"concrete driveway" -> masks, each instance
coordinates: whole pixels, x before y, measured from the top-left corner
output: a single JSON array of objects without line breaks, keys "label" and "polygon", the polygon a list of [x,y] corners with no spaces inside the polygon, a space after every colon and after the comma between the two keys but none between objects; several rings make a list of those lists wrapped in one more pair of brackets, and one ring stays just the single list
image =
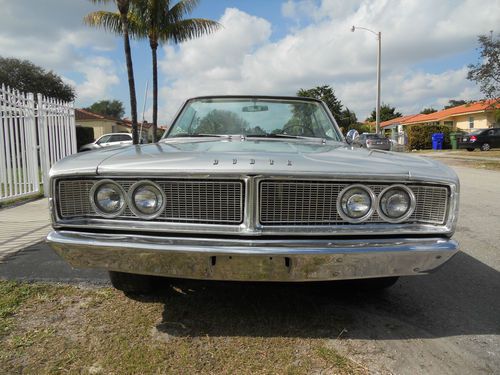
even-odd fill
[{"label": "concrete driveway", "polygon": [[[461,178],[461,209],[458,230],[454,237],[460,241],[462,251],[433,275],[402,278],[394,287],[381,294],[367,294],[352,290],[347,293],[338,293],[335,289],[317,285],[283,286],[278,300],[274,296],[277,288],[263,285],[234,284],[223,286],[213,283],[197,283],[194,287],[200,291],[190,296],[189,304],[183,299],[175,299],[176,309],[164,306],[169,321],[184,325],[188,309],[190,318],[203,315],[204,301],[220,301],[221,305],[227,304],[228,293],[237,296],[244,292],[247,298],[230,300],[236,310],[248,308],[248,298],[253,300],[252,307],[261,310],[262,314],[279,314],[284,324],[266,333],[269,337],[290,335],[290,328],[285,323],[293,320],[294,309],[278,309],[273,305],[279,300],[285,305],[287,297],[294,301],[294,306],[300,306],[305,320],[301,325],[311,328],[299,331],[302,336],[328,338],[331,346],[376,373],[417,374],[499,374],[500,368],[500,172],[454,167]],[[99,271],[73,271],[43,244],[37,244],[9,258],[6,264],[0,264],[0,277],[12,279],[101,283],[107,283],[106,273]],[[223,308],[213,310],[211,326],[217,327],[216,335],[253,335],[259,331],[259,321],[248,321],[243,330],[233,331],[239,316],[228,316]],[[325,314],[335,317],[343,329],[325,324]],[[213,334],[207,327],[203,332],[190,331],[190,336]]]},{"label": "concrete driveway", "polygon": [[40,199],[22,205],[0,210],[0,263],[5,258],[12,254],[29,246],[37,243],[44,239],[50,229],[50,224],[48,206],[48,199]]}]

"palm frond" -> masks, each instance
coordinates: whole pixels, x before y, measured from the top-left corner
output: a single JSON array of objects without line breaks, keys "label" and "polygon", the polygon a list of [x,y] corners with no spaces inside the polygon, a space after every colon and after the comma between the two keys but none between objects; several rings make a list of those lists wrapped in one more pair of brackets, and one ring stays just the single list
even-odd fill
[{"label": "palm frond", "polygon": [[106,11],[97,11],[89,13],[85,16],[83,20],[85,24],[95,27],[99,28],[103,28],[104,30],[112,32],[117,34],[121,34],[122,30],[122,24],[120,14],[118,13]]},{"label": "palm frond", "polygon": [[172,41],[175,43],[179,43],[211,33],[218,30],[222,25],[215,21],[199,18],[195,18],[193,19],[188,19],[179,21],[173,24],[169,24],[160,29],[158,33],[158,39],[163,42]]},{"label": "palm frond", "polygon": [[[83,20],[85,24],[94,27],[101,28],[107,31],[117,34],[122,34],[122,23],[120,14],[118,13],[106,11],[95,11],[85,16]],[[143,32],[140,26],[140,22],[135,14],[129,13],[127,18],[128,20],[128,30],[131,37],[138,39],[146,37],[148,34]]]},{"label": "palm frond", "polygon": [[198,5],[200,1],[198,0],[181,0],[172,7],[173,8],[168,9],[169,1],[167,1],[167,16],[171,24],[183,20],[186,16],[190,15],[193,11]]}]

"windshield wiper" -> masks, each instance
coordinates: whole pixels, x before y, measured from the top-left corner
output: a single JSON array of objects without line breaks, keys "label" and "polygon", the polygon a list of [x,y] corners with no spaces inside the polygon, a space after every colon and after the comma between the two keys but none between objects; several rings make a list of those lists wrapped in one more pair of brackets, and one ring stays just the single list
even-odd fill
[{"label": "windshield wiper", "polygon": [[317,139],[322,140],[322,138],[316,137],[310,137],[304,136],[292,135],[280,133],[271,133],[269,134],[254,134],[246,135],[245,137],[270,138],[280,138],[301,139]]},{"label": "windshield wiper", "polygon": [[223,134],[214,134],[202,133],[196,134],[182,133],[178,133],[180,134],[173,135],[172,138],[179,137],[214,137],[231,138],[231,135]]}]

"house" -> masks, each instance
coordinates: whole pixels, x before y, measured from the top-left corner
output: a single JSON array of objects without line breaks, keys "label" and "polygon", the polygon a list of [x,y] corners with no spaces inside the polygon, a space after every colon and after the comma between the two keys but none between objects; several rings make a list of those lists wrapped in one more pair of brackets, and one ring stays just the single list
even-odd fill
[{"label": "house", "polygon": [[482,129],[491,127],[496,124],[495,117],[495,112],[500,110],[500,98],[498,99],[480,101],[442,110],[428,114],[420,114],[404,116],[387,121],[381,122],[381,128],[386,129],[393,129],[400,133],[404,130],[404,126],[413,125],[425,126],[426,125],[446,125],[450,126],[452,130],[472,131],[476,129]]},{"label": "house", "polygon": [[[114,133],[125,132],[130,133],[132,128],[132,122],[127,119],[117,119],[99,114],[83,109],[75,109],[75,119],[76,127],[93,128],[93,137],[96,139],[107,133]],[[150,138],[150,129],[153,124],[147,123],[143,123],[142,126],[143,138]],[[141,130],[141,125],[139,122],[139,130]]]}]

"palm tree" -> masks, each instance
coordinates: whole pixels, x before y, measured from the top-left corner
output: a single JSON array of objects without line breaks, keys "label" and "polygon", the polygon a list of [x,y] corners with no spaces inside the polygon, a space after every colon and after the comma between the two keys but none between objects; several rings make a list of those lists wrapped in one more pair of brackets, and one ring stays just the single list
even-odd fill
[{"label": "palm tree", "polygon": [[[202,18],[184,19],[186,15],[190,14],[199,3],[199,0],[181,0],[171,7],[171,0],[130,0],[130,10],[126,19],[128,31],[133,38],[148,38],[152,53],[153,79],[153,141],[156,142],[158,107],[158,83],[157,50],[160,43],[169,42],[179,43],[216,31],[221,25],[214,21]],[[116,33],[123,33],[122,23],[124,20],[119,13],[100,11],[91,13],[85,18],[85,22],[93,26],[99,26]]]},{"label": "palm tree", "polygon": [[156,142],[157,121],[158,109],[158,79],[157,56],[157,49],[160,43],[172,41],[177,44],[207,34],[211,33],[219,29],[221,25],[217,22],[208,19],[198,18],[184,19],[185,16],[190,14],[199,3],[199,0],[181,0],[171,7],[173,1],[167,0],[134,0],[131,5],[131,19],[134,24],[133,32],[135,37],[148,37],[152,55],[153,81],[153,141]]},{"label": "palm tree", "polygon": [[95,3],[107,3],[114,1],[118,9],[118,13],[116,13],[105,11],[99,11],[93,12],[84,17],[84,22],[91,26],[100,27],[121,34],[123,37],[124,49],[126,60],[129,88],[132,125],[132,129],[133,143],[138,145],[139,141],[138,137],[137,114],[137,102],[135,90],[135,84],[131,51],[129,37],[129,18],[130,0],[89,0]]}]

